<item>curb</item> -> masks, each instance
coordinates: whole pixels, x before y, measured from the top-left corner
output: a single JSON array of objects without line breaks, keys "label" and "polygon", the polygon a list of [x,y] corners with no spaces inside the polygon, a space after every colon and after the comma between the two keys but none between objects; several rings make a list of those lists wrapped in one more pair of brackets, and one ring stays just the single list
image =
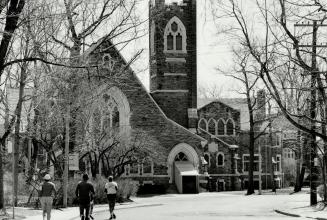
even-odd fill
[{"label": "curb", "polygon": [[302,216],[297,214],[294,214],[278,210],[274,210],[276,213],[292,217],[301,217],[313,219],[322,220],[327,220],[327,218],[315,217]]},{"label": "curb", "polygon": [[278,210],[274,210],[276,213],[288,216],[293,217],[302,217],[300,215],[289,213],[282,211]]}]

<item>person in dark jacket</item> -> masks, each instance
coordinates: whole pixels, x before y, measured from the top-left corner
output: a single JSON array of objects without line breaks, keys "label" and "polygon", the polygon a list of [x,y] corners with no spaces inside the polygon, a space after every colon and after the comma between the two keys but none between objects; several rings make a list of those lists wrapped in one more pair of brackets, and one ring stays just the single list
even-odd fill
[{"label": "person in dark jacket", "polygon": [[39,193],[40,200],[43,212],[43,220],[45,220],[45,219],[47,215],[47,220],[50,220],[51,218],[51,213],[53,201],[53,197],[56,192],[54,183],[50,182],[51,176],[48,174],[46,174],[43,179],[44,179],[44,183],[42,184],[41,189]]},{"label": "person in dark jacket", "polygon": [[[93,185],[90,183],[88,181],[89,178],[87,174],[83,174],[82,181],[78,183],[75,193],[79,201],[80,213],[81,220],[89,220],[90,218],[90,204],[93,197],[95,193]],[[85,214],[84,216],[84,212],[85,210]]]}]

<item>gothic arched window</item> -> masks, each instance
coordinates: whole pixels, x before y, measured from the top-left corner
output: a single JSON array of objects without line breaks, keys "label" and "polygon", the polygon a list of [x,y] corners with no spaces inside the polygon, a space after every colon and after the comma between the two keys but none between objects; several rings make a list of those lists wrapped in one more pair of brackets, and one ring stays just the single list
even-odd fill
[{"label": "gothic arched window", "polygon": [[183,44],[182,39],[183,39],[180,33],[176,36],[176,50],[180,50],[184,49],[182,48]]},{"label": "gothic arched window", "polygon": [[202,118],[201,118],[199,122],[199,123],[198,127],[206,131],[207,131],[207,124],[206,119]]},{"label": "gothic arched window", "polygon": [[229,119],[226,124],[226,127],[227,135],[234,135],[234,123],[232,119]]},{"label": "gothic arched window", "polygon": [[114,128],[119,127],[119,112],[117,106],[115,106],[112,112],[112,125]]},{"label": "gothic arched window", "polygon": [[218,135],[225,135],[225,124],[223,120],[224,119],[219,119],[217,124],[218,130],[217,128],[218,132]]},{"label": "gothic arched window", "polygon": [[176,16],[174,16],[167,24],[165,29],[164,36],[164,52],[177,53],[186,53],[186,29],[184,25],[180,19]]},{"label": "gothic arched window", "polygon": [[167,50],[173,50],[174,48],[174,39],[172,38],[174,38],[172,34],[169,34],[167,37]]},{"label": "gothic arched window", "polygon": [[102,118],[101,111],[98,109],[100,108],[96,108],[93,113],[93,125],[92,123],[93,132],[95,135],[100,134],[101,130],[101,119],[102,121],[101,116]]},{"label": "gothic arched window", "polygon": [[215,135],[216,135],[216,123],[214,119],[210,119],[208,123],[208,130],[210,134]]},{"label": "gothic arched window", "polygon": [[219,167],[224,166],[224,154],[221,152],[220,151],[217,155],[217,166]]},{"label": "gothic arched window", "polygon": [[209,153],[205,153],[204,156],[204,158],[208,164],[208,167],[210,167],[210,154]]}]

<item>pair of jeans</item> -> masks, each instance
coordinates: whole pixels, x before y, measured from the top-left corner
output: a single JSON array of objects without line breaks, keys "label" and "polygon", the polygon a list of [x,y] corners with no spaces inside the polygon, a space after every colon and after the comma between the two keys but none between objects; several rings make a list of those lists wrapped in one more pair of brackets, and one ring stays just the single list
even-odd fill
[{"label": "pair of jeans", "polygon": [[40,197],[40,200],[43,212],[43,218],[44,220],[46,215],[47,216],[47,220],[50,220],[51,218],[51,213],[53,201],[53,198],[51,197]]},{"label": "pair of jeans", "polygon": [[[80,216],[85,218],[82,219],[89,220],[90,218],[90,205],[89,203],[87,204],[81,204],[79,205],[80,211]],[[84,216],[84,212],[85,210],[85,214]]]},{"label": "pair of jeans", "polygon": [[109,205],[109,210],[111,214],[113,213],[116,201],[116,194],[107,194],[107,197]]}]

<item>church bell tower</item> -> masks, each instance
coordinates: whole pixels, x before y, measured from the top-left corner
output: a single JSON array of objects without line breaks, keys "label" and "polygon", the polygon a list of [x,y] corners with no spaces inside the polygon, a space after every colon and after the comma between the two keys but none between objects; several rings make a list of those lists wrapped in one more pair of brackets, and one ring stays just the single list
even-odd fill
[{"label": "church bell tower", "polygon": [[165,0],[151,0],[149,4],[149,18],[150,31],[149,35],[150,49],[150,92],[153,98],[168,117],[183,126],[195,132],[197,125],[197,83],[196,28],[196,0],[181,0],[171,3],[166,3]]}]

